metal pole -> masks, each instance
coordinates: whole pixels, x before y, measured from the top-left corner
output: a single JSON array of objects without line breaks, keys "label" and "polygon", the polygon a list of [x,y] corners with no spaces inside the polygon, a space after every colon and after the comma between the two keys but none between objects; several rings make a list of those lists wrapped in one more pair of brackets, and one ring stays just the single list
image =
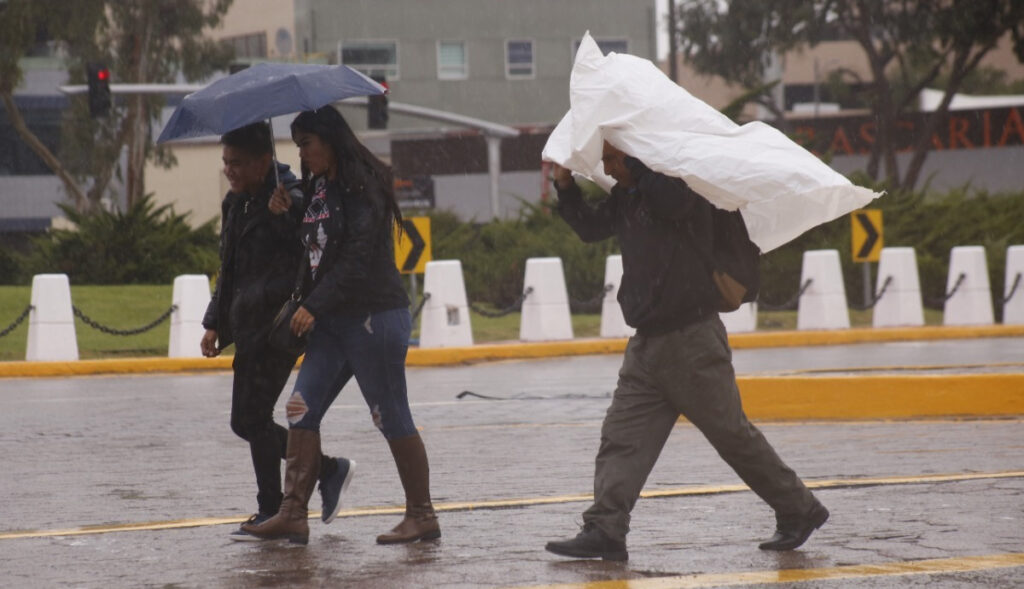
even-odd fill
[{"label": "metal pole", "polygon": [[677,45],[677,28],[675,0],[668,0],[668,25],[669,47],[668,60],[669,58],[669,77],[673,82],[678,83]]},{"label": "metal pole", "polygon": [[409,273],[410,295],[411,307],[415,309],[417,305],[417,295],[418,291],[417,276],[415,272]]},{"label": "metal pole", "polygon": [[500,156],[501,138],[495,136],[487,135],[486,137],[488,152],[488,168],[490,180],[490,193],[492,213],[492,217],[496,219],[500,216],[499,189],[500,163]]},{"label": "metal pole", "polygon": [[869,305],[873,297],[872,292],[871,281],[870,262],[865,261],[862,266],[863,280],[863,288],[864,304],[865,306]]}]

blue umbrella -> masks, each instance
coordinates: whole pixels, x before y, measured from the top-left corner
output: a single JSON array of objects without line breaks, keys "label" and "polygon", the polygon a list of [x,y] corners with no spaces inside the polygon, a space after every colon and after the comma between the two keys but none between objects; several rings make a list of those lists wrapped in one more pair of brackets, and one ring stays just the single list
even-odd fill
[{"label": "blue umbrella", "polygon": [[387,89],[365,75],[347,66],[268,63],[261,63],[216,81],[204,88],[186,96],[174,112],[158,138],[157,143],[177,139],[223,134],[234,129],[275,116],[315,109],[349,97],[384,94]]}]

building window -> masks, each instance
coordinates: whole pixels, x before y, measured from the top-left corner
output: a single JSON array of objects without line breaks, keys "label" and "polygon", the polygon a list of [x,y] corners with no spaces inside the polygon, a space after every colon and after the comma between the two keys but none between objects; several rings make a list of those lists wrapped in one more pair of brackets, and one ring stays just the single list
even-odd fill
[{"label": "building window", "polygon": [[444,80],[459,80],[468,78],[468,70],[465,41],[438,41],[438,78]]},{"label": "building window", "polygon": [[506,44],[506,76],[509,78],[534,78],[534,66],[533,43],[531,40],[509,40]]},{"label": "building window", "polygon": [[224,38],[223,42],[233,48],[236,59],[267,58],[267,37],[265,32],[256,33]]},{"label": "building window", "polygon": [[343,64],[354,68],[371,77],[382,78],[390,81],[398,79],[399,75],[397,41],[350,41],[341,43],[339,61]]},{"label": "building window", "polygon": [[[609,38],[605,39],[595,39],[598,46],[605,56],[612,52],[623,54],[628,53],[628,39],[618,39]],[[572,57],[574,59],[582,40],[577,40],[573,42]]]}]

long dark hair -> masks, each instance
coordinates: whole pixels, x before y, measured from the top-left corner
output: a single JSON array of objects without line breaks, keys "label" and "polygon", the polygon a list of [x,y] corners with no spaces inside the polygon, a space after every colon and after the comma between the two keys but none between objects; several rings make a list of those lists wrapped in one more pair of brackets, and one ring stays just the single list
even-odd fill
[{"label": "long dark hair", "polygon": [[[379,183],[381,193],[384,199],[384,203],[372,203],[375,207],[383,205],[387,215],[392,219],[396,227],[402,228],[402,215],[394,194],[393,177],[390,168],[360,142],[342,115],[332,106],[328,105],[312,111],[305,111],[299,114],[290,125],[293,138],[297,132],[311,133],[330,146],[335,155],[338,176],[344,185],[353,189],[365,186],[368,181],[375,180]],[[301,165],[303,186],[309,189],[312,175],[304,161]]]}]

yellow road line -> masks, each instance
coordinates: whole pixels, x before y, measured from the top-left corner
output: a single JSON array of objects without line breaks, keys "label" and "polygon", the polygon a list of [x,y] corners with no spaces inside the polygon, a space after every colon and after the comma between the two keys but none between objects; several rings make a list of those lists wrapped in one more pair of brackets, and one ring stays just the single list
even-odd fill
[{"label": "yellow road line", "polygon": [[937,574],[963,573],[1024,566],[1024,553],[1001,554],[868,564],[806,569],[791,569],[722,573],[711,573],[651,578],[615,580],[580,583],[540,585],[518,589],[687,589],[764,584],[790,584],[812,581]]},{"label": "yellow road line", "polygon": [[[248,518],[241,516],[228,517],[211,517],[149,522],[87,526],[65,529],[0,532],[0,540],[5,540],[98,534],[118,532],[166,530],[242,523]],[[1024,478],[1024,471],[1005,471],[988,473],[961,473],[896,477],[873,477],[842,479],[829,479],[804,481],[809,488],[820,489],[849,488],[894,485],[928,484],[1012,478]],[[447,512],[520,508],[543,505],[585,502],[593,501],[593,494],[582,493],[528,498],[435,503],[435,510]],[[721,494],[749,491],[744,484],[730,485],[698,485],[641,492],[641,498],[659,498]],[[403,514],[406,508],[395,506],[370,506],[339,511],[339,517],[354,517]],[[310,519],[320,518],[319,512],[310,512]]]},{"label": "yellow road line", "polygon": [[[728,338],[733,349],[835,345],[876,342],[921,341],[1002,337],[1024,337],[1024,325],[991,325],[987,326],[935,326],[900,328],[855,328],[839,330],[801,331],[772,331],[732,334]],[[467,347],[427,349],[419,348],[410,349],[407,360],[408,366],[437,366],[510,359],[525,359],[566,356],[623,353],[627,342],[625,338],[605,339],[584,338],[564,341],[544,342],[510,342],[483,344]],[[0,377],[38,377],[167,372],[230,371],[231,356],[215,358],[143,358],[84,360],[69,362],[0,362]]]}]

